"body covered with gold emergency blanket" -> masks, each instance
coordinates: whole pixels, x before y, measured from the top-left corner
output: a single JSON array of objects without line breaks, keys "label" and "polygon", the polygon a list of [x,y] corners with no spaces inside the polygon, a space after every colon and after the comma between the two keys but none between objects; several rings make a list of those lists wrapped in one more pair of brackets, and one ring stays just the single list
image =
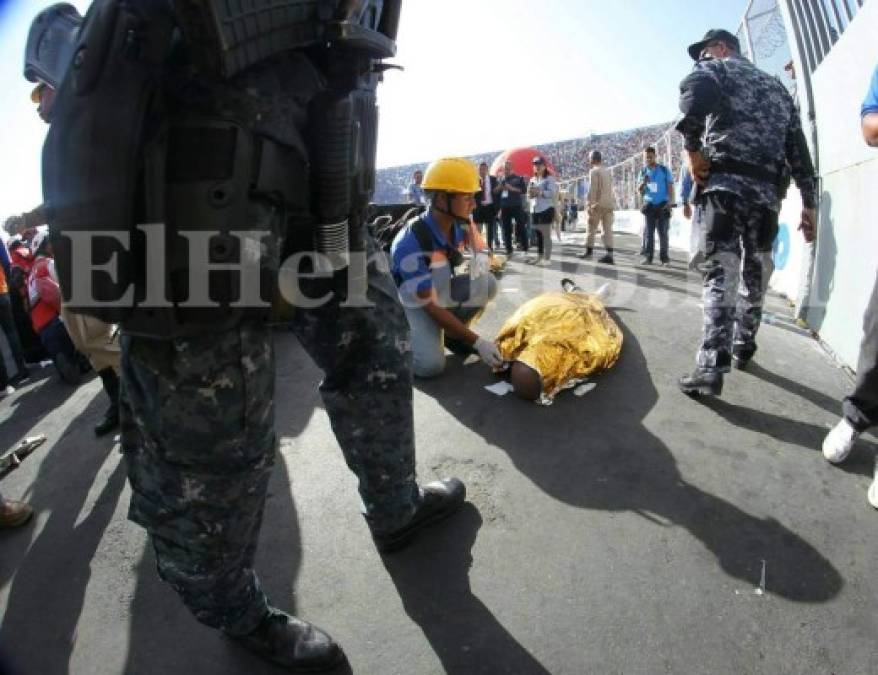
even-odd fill
[{"label": "body covered with gold emergency blanket", "polygon": [[580,292],[549,292],[541,295],[525,303],[505,322],[496,340],[504,361],[523,363],[539,373],[542,380],[541,403],[549,404],[559,391],[574,386],[593,373],[612,367],[619,357],[623,337],[621,331],[596,295]]}]

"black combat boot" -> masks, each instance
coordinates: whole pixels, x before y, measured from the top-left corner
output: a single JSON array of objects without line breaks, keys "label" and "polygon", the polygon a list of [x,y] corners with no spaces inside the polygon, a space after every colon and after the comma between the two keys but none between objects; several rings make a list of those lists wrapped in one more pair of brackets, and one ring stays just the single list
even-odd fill
[{"label": "black combat boot", "polygon": [[119,410],[118,406],[119,394],[119,379],[112,367],[106,367],[98,373],[102,381],[104,389],[110,400],[110,406],[107,410],[103,418],[94,428],[95,435],[99,437],[107,434],[115,430],[119,425]]},{"label": "black combat boot", "polygon": [[717,396],[721,395],[723,384],[723,373],[719,372],[708,372],[697,370],[691,374],[681,377],[679,381],[679,387],[682,392],[690,396],[706,395]]},{"label": "black combat boot", "polygon": [[465,486],[459,479],[450,478],[430,483],[422,487],[423,498],[421,503],[409,522],[404,526],[396,530],[385,533],[372,532],[373,539],[379,552],[386,553],[400,549],[407,545],[424,528],[437,523],[449,517],[463,505],[466,494]]},{"label": "black combat boot", "polygon": [[598,263],[609,264],[614,264],[613,249],[611,248],[606,249],[606,254],[597,261]]},{"label": "black combat boot", "polygon": [[293,673],[308,673],[321,672],[333,669],[343,663],[346,657],[339,645],[334,642],[330,636],[318,628],[278,609],[272,607],[257,629],[251,633],[243,636],[229,636],[251,651]]},{"label": "black combat boot", "polygon": [[753,349],[734,349],[732,355],[732,365],[739,370],[745,370],[756,351],[755,345]]},{"label": "black combat boot", "polygon": [[589,260],[592,258],[593,254],[593,248],[589,247],[587,247],[585,253],[578,256],[579,258]]}]

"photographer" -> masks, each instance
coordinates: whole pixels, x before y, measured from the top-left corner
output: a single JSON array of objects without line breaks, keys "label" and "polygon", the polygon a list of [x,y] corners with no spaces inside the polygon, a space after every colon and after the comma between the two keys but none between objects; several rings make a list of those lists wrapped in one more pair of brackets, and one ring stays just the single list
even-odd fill
[{"label": "photographer", "polygon": [[653,263],[655,234],[658,230],[660,249],[660,261],[662,266],[669,265],[668,241],[670,217],[670,205],[674,203],[674,183],[671,171],[664,165],[656,162],[656,149],[650,146],[645,149],[644,156],[646,166],[642,169],[638,189],[644,200],[642,211],[645,216],[645,232],[642,264],[649,265]]}]

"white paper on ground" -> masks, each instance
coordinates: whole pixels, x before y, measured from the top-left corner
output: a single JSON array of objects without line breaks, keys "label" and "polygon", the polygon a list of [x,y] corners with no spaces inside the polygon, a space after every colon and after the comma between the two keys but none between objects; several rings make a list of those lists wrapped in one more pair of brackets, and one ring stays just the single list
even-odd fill
[{"label": "white paper on ground", "polygon": [[485,389],[494,394],[498,396],[502,396],[508,393],[513,390],[512,385],[508,382],[504,381],[500,381],[494,384],[485,386]]},{"label": "white paper on ground", "polygon": [[597,384],[592,382],[586,382],[576,387],[573,391],[576,396],[582,396],[596,388]]},{"label": "white paper on ground", "polygon": [[594,294],[599,299],[603,300],[609,297],[610,293],[610,283],[605,283],[596,290]]}]

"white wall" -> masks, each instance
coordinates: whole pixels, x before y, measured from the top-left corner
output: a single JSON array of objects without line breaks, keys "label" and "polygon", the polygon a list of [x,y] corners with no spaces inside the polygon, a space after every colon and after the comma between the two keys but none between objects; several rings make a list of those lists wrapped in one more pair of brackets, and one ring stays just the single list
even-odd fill
[{"label": "white wall", "polygon": [[874,207],[878,181],[878,150],[865,146],[860,129],[860,107],[878,59],[878,2],[866,2],[860,9],[854,20],[812,76],[822,180],[820,219],[814,273],[807,317],[809,323],[847,366],[855,367],[862,334],[862,316],[875,282],[878,265],[878,216]]}]

